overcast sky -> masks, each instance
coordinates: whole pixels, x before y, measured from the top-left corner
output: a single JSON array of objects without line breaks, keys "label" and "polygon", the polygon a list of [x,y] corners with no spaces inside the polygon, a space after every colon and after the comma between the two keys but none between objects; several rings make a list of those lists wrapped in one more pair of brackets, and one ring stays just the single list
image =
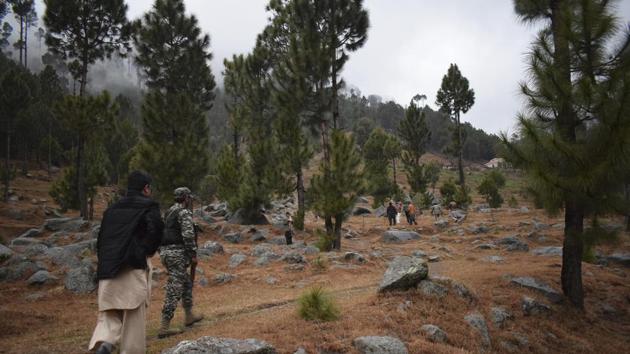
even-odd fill
[{"label": "overcast sky", "polygon": [[[519,22],[514,14],[512,0],[365,0],[371,24],[365,46],[352,54],[342,74],[347,83],[359,88],[363,95],[377,94],[406,106],[414,94],[419,93],[427,95],[427,103],[435,109],[435,96],[450,63],[456,63],[475,91],[476,103],[463,119],[488,132],[496,133],[513,129],[516,115],[522,104],[518,94],[518,82],[525,77],[524,56],[535,33],[535,29]],[[213,55],[212,68],[219,82],[224,58],[236,53],[247,53],[252,49],[256,36],[266,26],[268,14],[264,10],[268,0],[186,0],[187,11],[196,15],[203,30],[210,34]],[[153,0],[128,0],[130,18],[137,18],[151,7]],[[618,4],[618,13],[626,25],[630,18],[630,0],[621,0]]]}]

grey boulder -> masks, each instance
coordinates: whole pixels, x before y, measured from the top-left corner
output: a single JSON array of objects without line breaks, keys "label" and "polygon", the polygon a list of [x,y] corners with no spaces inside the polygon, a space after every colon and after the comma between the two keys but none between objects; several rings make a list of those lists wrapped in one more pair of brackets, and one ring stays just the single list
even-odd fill
[{"label": "grey boulder", "polygon": [[439,343],[443,343],[447,341],[447,334],[439,327],[435,325],[429,324],[425,324],[427,325],[423,325],[420,329],[421,331],[430,341]]},{"label": "grey boulder", "polygon": [[49,284],[54,282],[59,279],[48,272],[49,271],[43,270],[39,270],[30,277],[26,282],[30,285],[38,285]]},{"label": "grey boulder", "polygon": [[400,339],[392,337],[366,336],[353,339],[353,345],[359,353],[364,354],[407,354],[408,352],[406,347]]},{"label": "grey boulder", "polygon": [[428,272],[428,267],[426,261],[418,258],[403,256],[399,256],[391,260],[377,291],[382,292],[394,290],[406,290],[417,286],[419,282],[427,278]]},{"label": "grey boulder", "polygon": [[93,269],[88,266],[84,265],[73,269],[68,272],[65,278],[64,283],[65,288],[70,291],[77,294],[83,294],[88,293],[96,289],[97,285],[96,279],[96,275]]},{"label": "grey boulder", "polygon": [[420,236],[417,232],[409,231],[393,230],[389,230],[384,233],[382,237],[382,241],[388,243],[394,243],[420,239]]},{"label": "grey boulder", "polygon": [[256,339],[246,339],[242,340],[238,339],[211,337],[207,336],[194,340],[186,340],[181,342],[172,348],[162,351],[162,354],[244,354],[277,354],[275,348],[263,341]]},{"label": "grey boulder", "polygon": [[527,288],[535,290],[541,293],[547,297],[551,302],[556,303],[561,302],[563,298],[561,294],[547,284],[539,280],[535,279],[531,277],[516,277],[511,279],[511,283]]},{"label": "grey boulder", "polygon": [[65,217],[63,218],[56,218],[46,219],[44,225],[45,229],[53,232],[60,231],[74,232],[78,231],[85,226],[90,224],[81,218],[73,218]]},{"label": "grey boulder", "polygon": [[532,254],[542,256],[562,256],[562,247],[541,247],[532,250]]},{"label": "grey boulder", "polygon": [[522,310],[525,315],[538,315],[549,314],[551,311],[551,307],[546,304],[539,302],[536,300],[527,296],[524,296],[521,303]]},{"label": "grey boulder", "polygon": [[487,348],[491,348],[491,341],[487,324],[484,318],[481,314],[477,313],[472,313],[465,316],[465,320],[471,327],[477,331],[481,338],[483,347]]}]

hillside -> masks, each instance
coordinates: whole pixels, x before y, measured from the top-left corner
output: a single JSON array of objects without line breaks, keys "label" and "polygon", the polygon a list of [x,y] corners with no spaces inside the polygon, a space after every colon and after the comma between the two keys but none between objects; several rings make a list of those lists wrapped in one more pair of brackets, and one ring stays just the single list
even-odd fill
[{"label": "hillside", "polygon": [[[156,271],[151,305],[148,312],[148,353],[157,353],[183,340],[209,336],[261,339],[271,344],[281,353],[294,353],[300,346],[308,353],[358,353],[352,343],[354,338],[369,335],[398,337],[411,353],[446,353],[479,352],[488,344],[491,352],[593,352],[616,353],[626,351],[630,343],[630,285],[627,281],[630,270],[607,256],[616,253],[629,254],[630,235],[621,233],[619,245],[598,246],[599,264],[583,263],[586,309],[584,313],[577,312],[564,302],[554,303],[559,286],[561,258],[555,253],[562,242],[562,218],[550,218],[519,197],[519,207],[494,210],[473,207],[464,222],[458,225],[451,220],[441,229],[425,211],[414,228],[402,224],[398,229],[418,232],[421,239],[397,243],[386,243],[382,237],[387,228],[385,220],[373,215],[351,217],[347,224],[341,253],[312,254],[313,230],[324,226],[309,213],[306,220],[307,230],[295,236],[296,246],[290,247],[274,243],[282,233],[282,227],[266,226],[256,228],[268,238],[263,243],[251,241],[247,226],[231,225],[222,220],[209,224],[201,218],[197,220],[205,227],[198,243],[219,242],[225,251],[201,258],[194,292],[196,308],[206,315],[206,319],[183,334],[164,340],[156,338],[166,278],[158,257],[151,259]],[[0,353],[84,353],[96,319],[96,292],[76,294],[66,289],[65,278],[69,269],[78,266],[50,256],[52,246],[62,247],[92,240],[91,225],[81,224],[78,229],[62,234],[44,229],[28,246],[12,246],[15,254],[0,265],[0,344]],[[6,245],[28,229],[41,227],[56,207],[46,193],[50,183],[43,171],[37,171],[30,178],[18,177],[13,190],[20,200],[0,204],[0,232]],[[390,261],[397,255],[413,255],[428,260],[430,282],[417,289],[379,294],[377,290]],[[331,293],[342,311],[338,321],[320,323],[301,320],[296,313],[296,300],[305,290],[321,285]],[[469,326],[464,318],[471,313],[481,314],[487,323],[489,344],[484,343],[478,331]],[[304,263],[289,263],[289,258],[260,262],[259,249],[267,249],[280,256],[293,252],[304,258]],[[525,295],[549,306],[548,314],[523,313],[523,299]],[[37,268],[45,268],[56,278],[44,285],[28,285],[27,279]],[[444,343],[430,341],[420,328],[426,324],[438,325],[448,336]],[[532,277],[553,289],[542,292],[517,285],[512,281],[519,277]],[[71,254],[83,265],[93,265],[95,257],[88,247]],[[26,269],[16,281],[7,280],[7,270],[21,265]],[[518,176],[510,176],[506,194],[518,194]],[[106,204],[106,190],[102,190],[97,201],[96,215],[100,216]],[[501,323],[493,313],[494,307],[501,307],[512,315]],[[241,234],[241,243],[229,243],[225,236],[235,232]],[[232,255],[245,254],[245,260],[237,266]],[[470,183],[478,183],[478,172],[471,172]],[[182,314],[179,308],[173,323],[181,324]],[[361,256],[346,256],[346,252],[355,252]],[[479,197],[475,196],[474,205],[480,205]],[[611,225],[622,220],[606,220]]]}]

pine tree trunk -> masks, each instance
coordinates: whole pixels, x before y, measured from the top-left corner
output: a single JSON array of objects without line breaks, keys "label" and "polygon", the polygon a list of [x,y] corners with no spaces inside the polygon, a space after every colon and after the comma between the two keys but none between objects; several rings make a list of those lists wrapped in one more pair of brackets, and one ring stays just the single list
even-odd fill
[{"label": "pine tree trunk", "polygon": [[11,119],[7,118],[6,145],[7,143],[6,150],[5,168],[4,183],[4,202],[8,201],[9,196],[10,180],[10,149],[11,141],[10,124],[10,120]]},{"label": "pine tree trunk", "polygon": [[325,222],[326,234],[329,236],[333,236],[333,227],[332,216],[328,215],[325,215]]},{"label": "pine tree trunk", "polygon": [[[625,187],[625,192],[626,206],[630,208],[630,184],[626,184]],[[630,213],[629,211],[627,215],[626,213],[626,232],[630,232]]]},{"label": "pine tree trunk", "polygon": [[320,125],[322,141],[322,151],[323,149],[325,167],[328,169],[330,166],[330,162],[329,145],[328,138],[327,125],[325,121],[323,121]]},{"label": "pine tree trunk", "polygon": [[334,238],[333,249],[338,250],[342,249],[341,248],[341,231],[343,219],[343,214],[336,214],[335,217],[334,234]]},{"label": "pine tree trunk", "polygon": [[49,176],[51,175],[52,155],[52,120],[49,114],[48,125],[48,163],[47,170]]},{"label": "pine tree trunk", "polygon": [[27,21],[25,24],[24,43],[23,42],[24,48],[24,67],[26,68],[28,67],[28,63],[27,58],[28,58],[27,54],[28,50],[27,46],[28,38],[28,28],[29,26]]},{"label": "pine tree trunk", "polygon": [[461,129],[460,114],[459,112],[456,113],[457,121],[457,125],[456,130],[457,128],[458,142],[458,161],[459,179],[459,183],[462,188],[465,187],[465,179],[463,167],[463,149]]},{"label": "pine tree trunk", "polygon": [[336,62],[337,62],[337,46],[338,42],[335,19],[336,11],[336,0],[332,0],[329,22],[330,40],[331,60],[332,58],[331,67],[331,75],[332,91],[331,110],[333,118],[333,129],[338,129],[339,108],[338,105],[338,70]]},{"label": "pine tree trunk", "polygon": [[567,201],[565,209],[565,226],[563,248],[563,259],[561,275],[561,280],[563,292],[569,299],[573,305],[579,308],[584,308],[584,299],[581,269],[583,250],[583,244],[582,240],[584,213],[575,201]]},{"label": "pine tree trunk", "polygon": [[20,41],[19,56],[20,64],[23,65],[24,65],[23,59],[24,43],[23,41],[24,23],[23,17],[20,17]]},{"label": "pine tree trunk", "polygon": [[393,175],[393,179],[394,185],[397,185],[397,173],[396,164],[396,160],[394,157],[392,160]]},{"label": "pine tree trunk", "polygon": [[24,147],[24,151],[22,167],[22,174],[25,175],[28,173],[28,145],[25,141]]},{"label": "pine tree trunk", "polygon": [[77,186],[79,203],[80,211],[80,216],[84,218],[88,217],[87,197],[86,192],[84,157],[84,142],[82,137],[79,137],[77,147],[77,157],[76,166],[77,172]]},{"label": "pine tree trunk", "polygon": [[300,169],[297,174],[297,185],[298,207],[298,217],[301,221],[301,225],[295,225],[300,230],[304,230],[305,205],[305,195],[304,178],[302,170]]}]

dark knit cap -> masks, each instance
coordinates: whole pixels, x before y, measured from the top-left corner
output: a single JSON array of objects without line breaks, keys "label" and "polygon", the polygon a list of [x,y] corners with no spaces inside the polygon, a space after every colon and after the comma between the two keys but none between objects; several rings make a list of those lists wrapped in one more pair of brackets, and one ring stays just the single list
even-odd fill
[{"label": "dark knit cap", "polygon": [[134,171],[129,174],[128,178],[127,189],[129,191],[142,191],[145,185],[151,185],[152,179],[146,172],[138,171]]}]

